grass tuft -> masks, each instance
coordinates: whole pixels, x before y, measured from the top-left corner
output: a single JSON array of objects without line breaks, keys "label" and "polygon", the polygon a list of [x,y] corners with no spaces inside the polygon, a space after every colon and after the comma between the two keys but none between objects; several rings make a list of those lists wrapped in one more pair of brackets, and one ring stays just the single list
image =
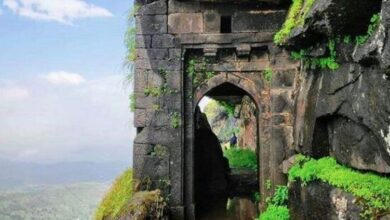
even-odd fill
[{"label": "grass tuft", "polygon": [[116,179],[110,189],[101,202],[95,214],[95,220],[101,220],[106,217],[110,218],[115,219],[121,216],[126,209],[126,206],[129,202],[132,197],[133,193],[133,179],[132,175],[133,175],[132,169],[127,169],[121,176]]}]

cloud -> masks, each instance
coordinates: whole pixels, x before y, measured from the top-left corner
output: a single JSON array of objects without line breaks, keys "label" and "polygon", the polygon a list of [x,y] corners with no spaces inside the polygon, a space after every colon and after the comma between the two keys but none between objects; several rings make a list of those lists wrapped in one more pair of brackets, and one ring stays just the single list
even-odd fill
[{"label": "cloud", "polygon": [[91,4],[87,3],[82,0],[4,0],[2,4],[16,14],[25,17],[35,20],[49,21],[53,21],[65,24],[72,24],[75,20],[84,18],[103,17],[109,17],[113,16],[111,12],[104,8]]},{"label": "cloud", "polygon": [[18,101],[27,99],[30,95],[29,91],[23,88],[15,87],[7,87],[3,88],[0,88],[0,102],[14,101]]},{"label": "cloud", "polygon": [[[128,98],[130,89],[123,89],[123,76],[119,74],[91,79],[80,85],[65,88],[55,87],[36,79],[20,81],[12,81],[11,83],[22,88],[27,88],[30,93],[30,97],[22,102],[0,102],[0,156],[12,160],[38,162],[85,161],[130,161],[132,141],[135,135],[135,129],[133,129],[133,117],[129,109],[129,102]],[[0,89],[2,83],[0,78]]]},{"label": "cloud", "polygon": [[85,82],[85,79],[79,74],[75,73],[71,73],[64,71],[54,71],[56,72],[51,72],[44,76],[42,77],[45,79],[50,83],[56,85],[72,85],[76,86],[81,84]]}]

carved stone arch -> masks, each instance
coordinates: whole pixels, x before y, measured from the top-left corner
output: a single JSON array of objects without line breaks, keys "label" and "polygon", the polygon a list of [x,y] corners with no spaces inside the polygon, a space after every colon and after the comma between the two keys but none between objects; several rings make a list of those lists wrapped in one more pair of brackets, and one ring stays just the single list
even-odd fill
[{"label": "carved stone arch", "polygon": [[257,85],[251,80],[245,77],[240,74],[230,73],[220,73],[207,81],[207,82],[195,89],[194,96],[195,108],[201,100],[207,93],[216,88],[222,85],[227,83],[237,87],[247,93],[255,104],[258,110],[260,107],[260,99],[258,95],[261,91],[261,86]]}]

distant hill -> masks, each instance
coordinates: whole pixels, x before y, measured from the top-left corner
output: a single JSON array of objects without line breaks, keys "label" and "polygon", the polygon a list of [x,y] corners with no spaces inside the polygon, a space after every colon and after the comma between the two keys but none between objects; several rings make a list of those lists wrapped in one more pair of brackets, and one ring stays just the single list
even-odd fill
[{"label": "distant hill", "polygon": [[61,163],[53,164],[45,164],[25,163],[13,162],[2,160],[0,160],[0,189],[4,189],[17,188],[32,185],[41,185],[68,184],[84,182],[110,182],[128,167],[130,165],[123,162],[102,163],[82,162]]},{"label": "distant hill", "polygon": [[0,219],[3,220],[88,220],[92,219],[95,210],[103,195],[110,185],[107,183],[75,183],[77,184],[63,185],[59,185],[27,187],[16,190],[0,190]]}]

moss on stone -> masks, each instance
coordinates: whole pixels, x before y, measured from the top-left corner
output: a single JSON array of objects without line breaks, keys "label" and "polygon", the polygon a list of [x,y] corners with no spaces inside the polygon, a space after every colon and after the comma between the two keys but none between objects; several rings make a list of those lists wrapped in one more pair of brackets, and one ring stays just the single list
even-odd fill
[{"label": "moss on stone", "polygon": [[301,180],[305,184],[315,180],[320,180],[354,195],[359,203],[363,208],[362,217],[371,219],[375,219],[383,215],[390,213],[390,179],[368,172],[365,173],[353,170],[337,163],[334,158],[328,157],[317,160],[302,156],[299,156],[294,166],[289,170],[289,181]]},{"label": "moss on stone", "polygon": [[164,199],[161,195],[161,190],[155,190],[153,191],[143,191],[135,193],[132,198],[130,202],[124,207],[123,213],[131,219],[133,220],[156,219],[154,220],[162,219],[164,215],[164,211],[166,206],[166,203]]},{"label": "moss on stone", "polygon": [[301,26],[303,26],[305,17],[311,8],[315,1],[316,0],[293,0],[291,5],[286,19],[282,27],[276,34],[274,37],[274,42],[279,45],[281,45],[285,43],[291,32],[294,28]]}]

